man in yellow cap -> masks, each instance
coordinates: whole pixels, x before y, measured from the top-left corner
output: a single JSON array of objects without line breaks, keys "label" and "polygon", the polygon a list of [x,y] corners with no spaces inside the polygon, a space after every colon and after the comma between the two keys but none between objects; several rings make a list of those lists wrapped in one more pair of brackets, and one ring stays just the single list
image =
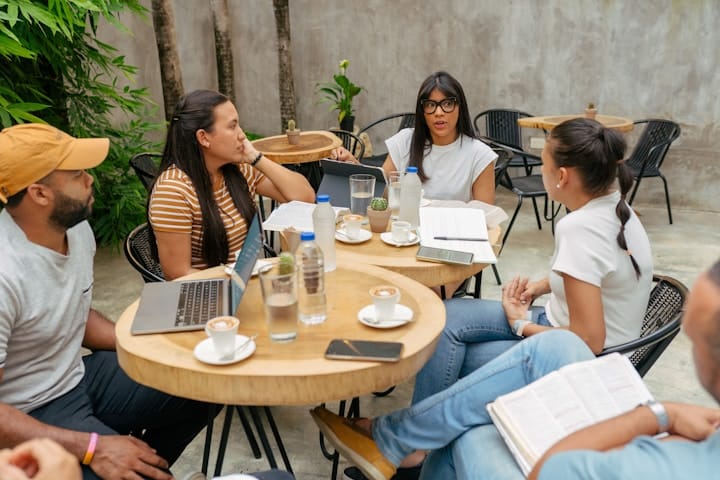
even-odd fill
[{"label": "man in yellow cap", "polygon": [[[117,365],[114,324],[91,308],[95,240],[87,219],[93,204],[93,178],[85,171],[100,164],[108,154],[109,139],[78,139],[48,125],[25,124],[0,131],[0,199],[6,206],[0,214],[0,448],[10,448],[32,438],[47,437],[59,443],[81,462],[84,478],[135,478],[172,479],[167,469],[207,422],[209,405],[173,397],[137,384],[128,378]],[[81,345],[94,351],[91,355],[81,356]]]}]

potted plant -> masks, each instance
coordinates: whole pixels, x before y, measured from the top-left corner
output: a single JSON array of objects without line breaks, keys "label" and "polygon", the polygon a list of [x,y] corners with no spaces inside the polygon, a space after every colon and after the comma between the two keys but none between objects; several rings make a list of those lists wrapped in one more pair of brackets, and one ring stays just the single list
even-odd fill
[{"label": "potted plant", "polygon": [[387,231],[387,226],[390,218],[391,212],[388,208],[388,203],[386,199],[381,197],[376,197],[372,199],[370,204],[367,208],[367,214],[371,231],[377,233],[381,233]]},{"label": "potted plant", "polygon": [[349,64],[349,60],[345,59],[339,63],[339,73],[332,76],[335,82],[317,83],[317,92],[321,97],[319,101],[331,104],[331,110],[338,110],[338,121],[341,129],[352,132],[354,121],[352,102],[354,97],[361,92],[363,88],[352,83],[346,76],[346,71]]},{"label": "potted plant", "polygon": [[588,103],[585,109],[585,116],[586,118],[595,119],[595,118],[597,114],[597,108],[596,108],[594,103],[590,102],[591,103]]},{"label": "potted plant", "polygon": [[288,143],[292,145],[296,145],[300,143],[300,129],[297,129],[295,120],[292,119],[288,121],[288,126],[286,132]]}]

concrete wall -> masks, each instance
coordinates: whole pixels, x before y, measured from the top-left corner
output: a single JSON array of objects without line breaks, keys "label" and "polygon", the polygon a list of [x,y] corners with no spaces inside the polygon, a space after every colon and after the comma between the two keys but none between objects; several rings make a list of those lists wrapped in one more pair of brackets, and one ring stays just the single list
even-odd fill
[{"label": "concrete wall", "polygon": [[[343,57],[351,60],[347,76],[367,90],[355,98],[356,122],[361,126],[388,113],[413,110],[418,85],[431,72],[445,68],[462,82],[473,115],[489,107],[513,107],[536,114],[580,113],[587,102],[596,102],[601,113],[637,119],[655,117],[672,119],[680,124],[684,133],[672,147],[663,171],[668,175],[674,207],[720,211],[720,204],[713,201],[720,192],[716,178],[720,178],[720,72],[718,68],[720,36],[715,24],[720,16],[720,3],[716,0],[660,0],[633,2],[614,0],[509,0],[447,0],[440,2],[412,0],[290,0],[292,47],[299,128],[320,129],[335,126],[335,115],[316,103],[315,83],[329,80]],[[271,0],[228,0],[233,20],[233,39],[238,107],[242,125],[248,130],[266,135],[280,133],[275,26]],[[176,22],[185,89],[216,88],[213,39],[208,0],[175,0]],[[104,28],[103,35],[141,69],[136,84],[149,86],[156,101],[162,106],[157,59],[151,20],[124,18],[136,37],[128,38]],[[660,179],[645,179],[636,200],[637,204],[663,203]]]}]

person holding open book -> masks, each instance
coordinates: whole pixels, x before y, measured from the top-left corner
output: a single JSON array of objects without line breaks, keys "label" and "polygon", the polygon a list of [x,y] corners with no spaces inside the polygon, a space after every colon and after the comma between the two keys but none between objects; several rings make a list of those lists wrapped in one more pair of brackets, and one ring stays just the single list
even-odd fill
[{"label": "person holding open book", "polygon": [[[557,223],[554,250],[549,277],[536,281],[515,277],[504,289],[503,301],[468,299],[451,299],[446,302],[446,326],[433,356],[417,375],[413,400],[413,404],[444,389],[523,339],[552,328],[567,328],[583,339],[595,354],[605,347],[620,344],[638,337],[651,288],[653,267],[649,241],[643,226],[625,200],[625,195],[632,185],[632,176],[623,161],[626,144],[621,134],[589,119],[581,118],[564,122],[550,132],[542,153],[542,170],[543,182],[550,198],[565,205],[571,212]],[[534,299],[548,293],[549,299],[545,307],[529,307]]]},{"label": "person holding open book", "polygon": [[[524,479],[523,474],[493,426],[486,406],[498,397],[522,388],[566,365],[594,358],[594,354],[578,336],[563,329],[554,329],[534,336],[518,344],[484,366],[461,379],[448,389],[432,396],[416,405],[373,419],[344,419],[319,406],[311,412],[320,429],[341,454],[352,461],[372,480],[388,479],[407,455],[416,450],[433,450],[423,467],[420,479]],[[576,431],[549,448],[533,466],[528,478],[534,480],[576,479],[631,480],[642,478],[660,480],[684,478],[704,479],[717,477],[717,458],[720,451],[720,410],[684,404],[650,401],[614,417]],[[695,365],[701,384],[716,400],[720,402],[720,260],[698,279],[688,299],[683,324],[686,333],[692,342]],[[666,434],[664,438],[652,437]]]}]

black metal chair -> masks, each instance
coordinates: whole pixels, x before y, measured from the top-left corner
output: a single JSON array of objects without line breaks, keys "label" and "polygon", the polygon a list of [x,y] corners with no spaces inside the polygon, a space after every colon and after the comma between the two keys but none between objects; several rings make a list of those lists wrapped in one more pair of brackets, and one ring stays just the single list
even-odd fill
[{"label": "black metal chair", "polygon": [[688,291],[684,284],[674,278],[654,274],[653,279],[656,283],[651,292],[643,323],[640,337],[620,345],[604,349],[599,356],[617,352],[623,354],[630,354],[630,360],[640,375],[644,376],[680,331],[683,304]]},{"label": "black metal chair", "polygon": [[[373,145],[381,145],[384,140],[392,135],[405,128],[410,128],[414,126],[415,116],[415,112],[406,112],[387,115],[374,121],[360,129],[359,134],[366,133],[371,140]],[[377,153],[373,148],[373,156],[359,160],[365,164],[375,166],[382,166],[387,156],[387,152],[383,153]]]},{"label": "black metal chair", "polygon": [[156,178],[159,173],[159,160],[163,156],[160,154],[147,152],[138,154],[132,157],[129,162],[138,177],[143,185],[149,193]]},{"label": "black metal chair", "polygon": [[509,165],[511,167],[521,167],[525,169],[526,175],[531,175],[533,167],[540,166],[542,162],[538,156],[523,151],[521,129],[517,122],[519,118],[529,117],[534,116],[528,113],[517,110],[507,109],[490,109],[482,112],[475,116],[473,123],[476,131],[479,135],[488,138],[499,145],[510,147],[514,154]]},{"label": "black metal chair", "polygon": [[669,219],[669,224],[673,223],[672,219],[670,199],[666,177],[661,173],[660,168],[670,146],[680,135],[681,129],[678,124],[670,120],[654,119],[646,119],[633,122],[636,125],[645,124],[645,127],[626,163],[630,168],[635,178],[635,184],[630,195],[629,204],[633,202],[642,178],[649,177],[660,177],[663,183]]},{"label": "black metal chair", "polygon": [[165,281],[161,266],[157,260],[153,257],[150,242],[150,231],[147,223],[143,223],[132,230],[128,235],[124,243],[124,252],[127,259],[131,266],[139,272],[146,283],[151,282],[160,282]]},{"label": "black metal chair", "polygon": [[339,129],[330,129],[328,130],[342,140],[344,148],[348,150],[356,159],[361,160],[363,159],[365,150],[365,145],[358,135],[356,135],[351,132]]}]

